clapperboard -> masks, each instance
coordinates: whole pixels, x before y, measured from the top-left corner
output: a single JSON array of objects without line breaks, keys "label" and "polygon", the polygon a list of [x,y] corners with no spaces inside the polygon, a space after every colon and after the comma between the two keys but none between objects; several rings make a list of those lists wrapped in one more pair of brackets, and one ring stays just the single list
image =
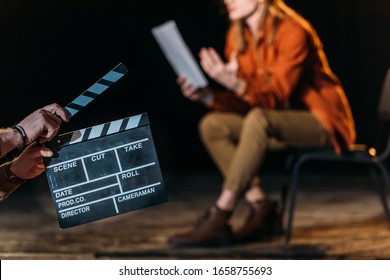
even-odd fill
[{"label": "clapperboard", "polygon": [[46,173],[52,196],[61,228],[66,228],[165,202],[167,198],[150,128],[147,114],[143,114],[60,135],[47,146],[57,152],[55,156],[46,159]]},{"label": "clapperboard", "polygon": [[[44,158],[47,178],[59,222],[61,228],[68,228],[165,202],[168,201],[159,164],[152,137],[148,115],[145,113],[134,116],[59,135],[45,145],[54,151],[54,156],[50,158]],[[80,96],[65,107],[72,116],[110,86],[107,80],[115,83],[121,76],[117,74],[118,66],[117,66],[91,87]],[[106,85],[101,87],[97,83]]]}]

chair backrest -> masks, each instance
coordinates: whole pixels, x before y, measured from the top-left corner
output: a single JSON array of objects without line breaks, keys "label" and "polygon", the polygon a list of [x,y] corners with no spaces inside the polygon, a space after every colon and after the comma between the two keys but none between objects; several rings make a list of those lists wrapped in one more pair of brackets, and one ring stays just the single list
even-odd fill
[{"label": "chair backrest", "polygon": [[390,119],[390,68],[389,68],[385,77],[383,85],[378,106],[378,116],[381,121],[389,121]]},{"label": "chair backrest", "polygon": [[[378,106],[378,116],[381,122],[388,122],[390,119],[390,67],[387,71],[383,84],[381,93]],[[390,156],[390,135],[388,132],[387,134],[387,143],[383,151],[378,157],[382,161],[386,159],[386,158]]]}]

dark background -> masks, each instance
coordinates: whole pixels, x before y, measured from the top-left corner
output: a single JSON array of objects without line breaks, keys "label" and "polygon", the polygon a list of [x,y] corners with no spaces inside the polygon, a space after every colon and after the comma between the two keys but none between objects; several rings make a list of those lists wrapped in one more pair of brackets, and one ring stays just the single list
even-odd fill
[{"label": "dark background", "polygon": [[[153,135],[163,171],[186,169],[209,169],[214,167],[199,141],[197,130],[197,123],[206,110],[200,105],[184,99],[175,82],[176,77],[150,33],[150,28],[172,19],[176,21],[182,34],[196,58],[201,46],[213,46],[222,53],[228,21],[215,0],[198,0],[100,1],[66,1],[0,0],[0,61],[1,127],[10,126],[38,108],[54,102],[63,106],[67,104],[120,62],[124,63],[130,71],[125,77],[73,118],[70,123],[63,126],[61,132],[67,132],[145,112],[149,113]],[[286,0],[287,4],[311,21],[322,39],[331,67],[344,84],[355,117],[359,142],[375,144],[375,136],[378,130],[376,124],[376,108],[383,78],[390,63],[390,0],[370,0],[341,1],[333,0]]]}]

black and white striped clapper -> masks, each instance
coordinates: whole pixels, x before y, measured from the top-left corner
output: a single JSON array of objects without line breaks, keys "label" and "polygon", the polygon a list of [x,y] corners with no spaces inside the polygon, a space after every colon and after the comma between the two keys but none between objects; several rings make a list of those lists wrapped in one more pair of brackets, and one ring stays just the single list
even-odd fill
[{"label": "black and white striped clapper", "polygon": [[52,197],[56,210],[59,222],[61,228],[68,228],[142,208],[168,201],[159,164],[152,137],[148,116],[146,113],[60,135],[51,141],[48,145],[56,154],[51,158],[45,158],[46,174]]},{"label": "black and white striped clapper", "polygon": [[121,63],[120,63],[110,71],[99,80],[86,90],[80,95],[67,105],[65,108],[69,113],[71,117],[78,113],[81,109],[87,105],[98,96],[106,90],[113,84],[123,77],[128,71],[126,67]]}]

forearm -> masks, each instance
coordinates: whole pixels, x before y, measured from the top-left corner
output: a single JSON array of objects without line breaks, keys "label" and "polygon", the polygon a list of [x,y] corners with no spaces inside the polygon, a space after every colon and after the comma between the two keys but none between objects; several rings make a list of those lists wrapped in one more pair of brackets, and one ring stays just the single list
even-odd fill
[{"label": "forearm", "polygon": [[3,128],[5,129],[0,129],[0,157],[6,154],[17,147],[22,146],[23,144],[22,138],[17,130],[10,128]]}]

